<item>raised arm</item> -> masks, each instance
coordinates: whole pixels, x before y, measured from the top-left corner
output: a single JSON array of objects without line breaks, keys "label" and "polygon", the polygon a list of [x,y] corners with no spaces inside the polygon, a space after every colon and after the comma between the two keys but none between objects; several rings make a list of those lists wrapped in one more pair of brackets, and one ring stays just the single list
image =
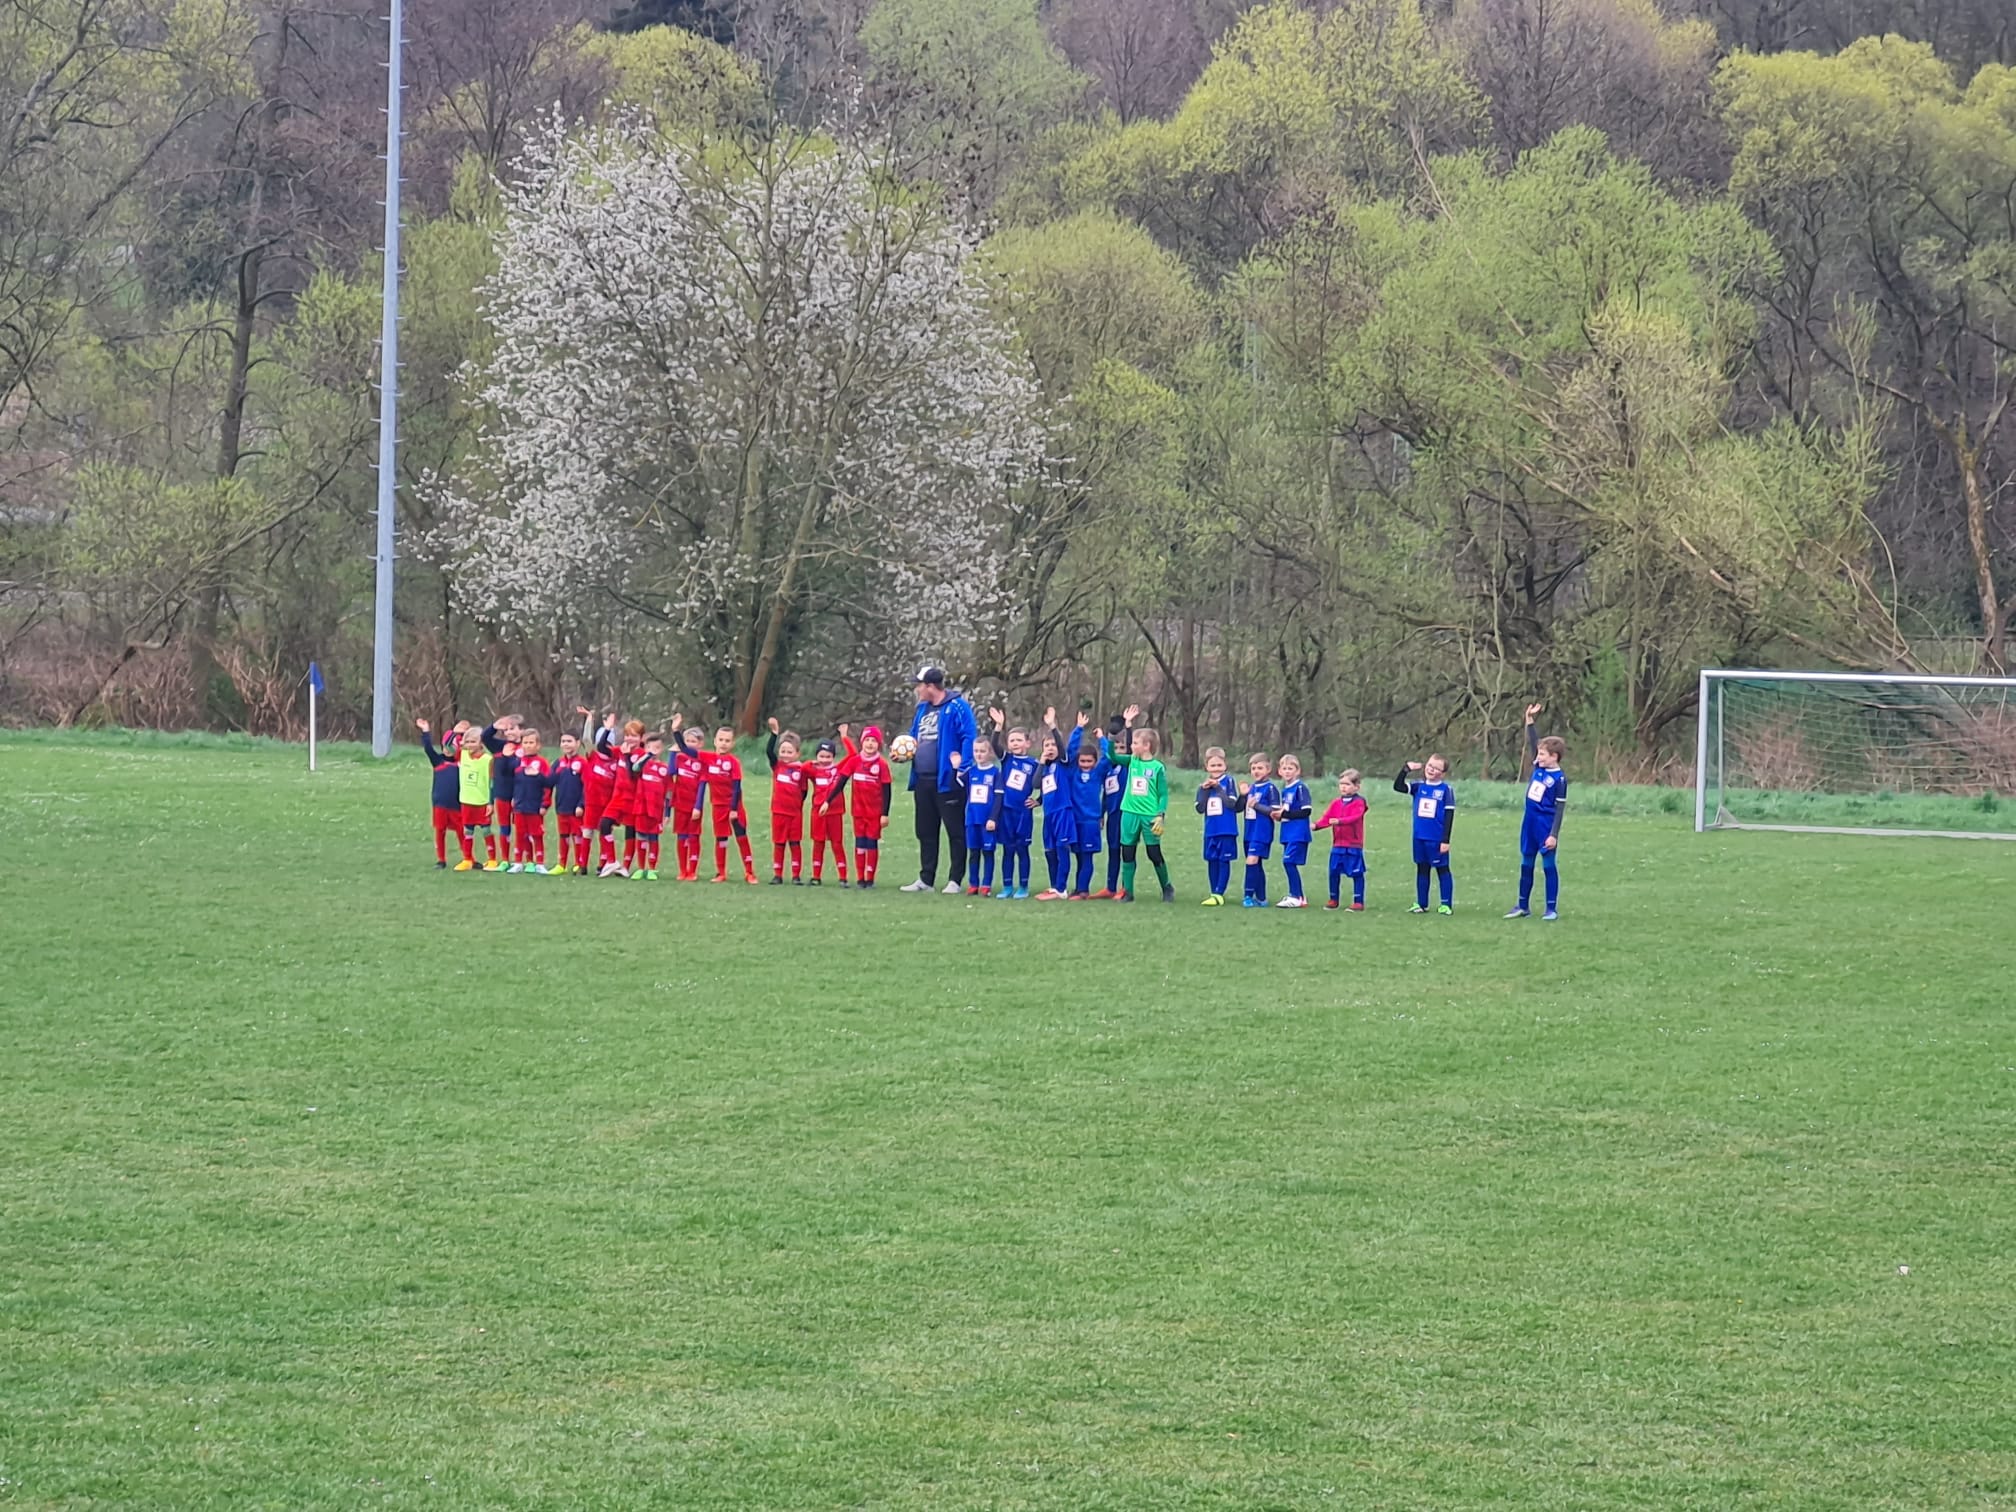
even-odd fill
[{"label": "raised arm", "polygon": [[1393,790],[1403,795],[1411,796],[1414,786],[1409,774],[1420,769],[1420,763],[1408,762],[1400,770],[1393,783]]}]

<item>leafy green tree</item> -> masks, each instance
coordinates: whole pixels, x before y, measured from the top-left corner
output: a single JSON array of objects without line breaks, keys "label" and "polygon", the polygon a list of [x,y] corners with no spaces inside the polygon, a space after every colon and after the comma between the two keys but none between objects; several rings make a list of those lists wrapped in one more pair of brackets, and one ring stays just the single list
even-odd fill
[{"label": "leafy green tree", "polygon": [[1722,113],[1736,147],[1731,189],[1773,237],[1784,263],[1774,284],[1760,370],[1772,396],[1797,420],[1812,417],[1843,375],[1891,403],[1903,432],[1888,449],[1901,475],[1918,470],[1926,458],[1937,486],[1898,499],[1890,511],[1925,589],[1952,580],[1938,569],[1954,558],[1966,563],[1971,612],[1963,617],[1982,669],[2004,670],[2016,600],[2006,583],[2014,534],[1997,520],[1995,504],[2016,472],[2015,347],[2009,338],[2016,307],[2016,69],[1995,65],[1982,68],[1963,92],[1929,45],[1888,37],[1860,39],[1829,58],[1809,53],[1731,56],[1717,76]]}]

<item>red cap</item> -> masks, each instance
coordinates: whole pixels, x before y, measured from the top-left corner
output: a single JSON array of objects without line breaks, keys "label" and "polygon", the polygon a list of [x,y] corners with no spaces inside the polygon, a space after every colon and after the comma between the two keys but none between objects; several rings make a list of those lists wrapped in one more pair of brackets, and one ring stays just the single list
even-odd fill
[{"label": "red cap", "polygon": [[883,738],[880,728],[876,726],[870,725],[865,727],[862,733],[863,740],[873,740],[880,744]]}]

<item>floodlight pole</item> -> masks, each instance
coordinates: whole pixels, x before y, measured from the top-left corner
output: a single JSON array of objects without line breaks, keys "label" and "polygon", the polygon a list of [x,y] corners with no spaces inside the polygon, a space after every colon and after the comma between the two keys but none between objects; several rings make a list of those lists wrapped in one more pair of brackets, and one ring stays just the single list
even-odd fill
[{"label": "floodlight pole", "polygon": [[389,39],[381,346],[372,716],[372,751],[380,759],[391,753],[393,714],[393,603],[396,502],[401,145],[402,133],[403,0],[389,0]]}]

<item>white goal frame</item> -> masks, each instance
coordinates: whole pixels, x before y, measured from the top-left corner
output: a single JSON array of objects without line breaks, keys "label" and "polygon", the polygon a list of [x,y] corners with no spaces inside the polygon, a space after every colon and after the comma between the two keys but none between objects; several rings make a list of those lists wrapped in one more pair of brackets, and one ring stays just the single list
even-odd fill
[{"label": "white goal frame", "polygon": [[1787,824],[1739,821],[1729,817],[1718,801],[1711,816],[1708,793],[1711,723],[1717,745],[1715,770],[1719,773],[1727,770],[1719,743],[1727,738],[1720,688],[1729,681],[1755,682],[1842,683],[1869,686],[1887,686],[2003,689],[2016,697],[2016,677],[1957,676],[1718,668],[1701,670],[1698,690],[1695,801],[1695,830],[1733,829],[1868,836],[1894,836],[2012,841],[2016,832],[1976,831]]}]

